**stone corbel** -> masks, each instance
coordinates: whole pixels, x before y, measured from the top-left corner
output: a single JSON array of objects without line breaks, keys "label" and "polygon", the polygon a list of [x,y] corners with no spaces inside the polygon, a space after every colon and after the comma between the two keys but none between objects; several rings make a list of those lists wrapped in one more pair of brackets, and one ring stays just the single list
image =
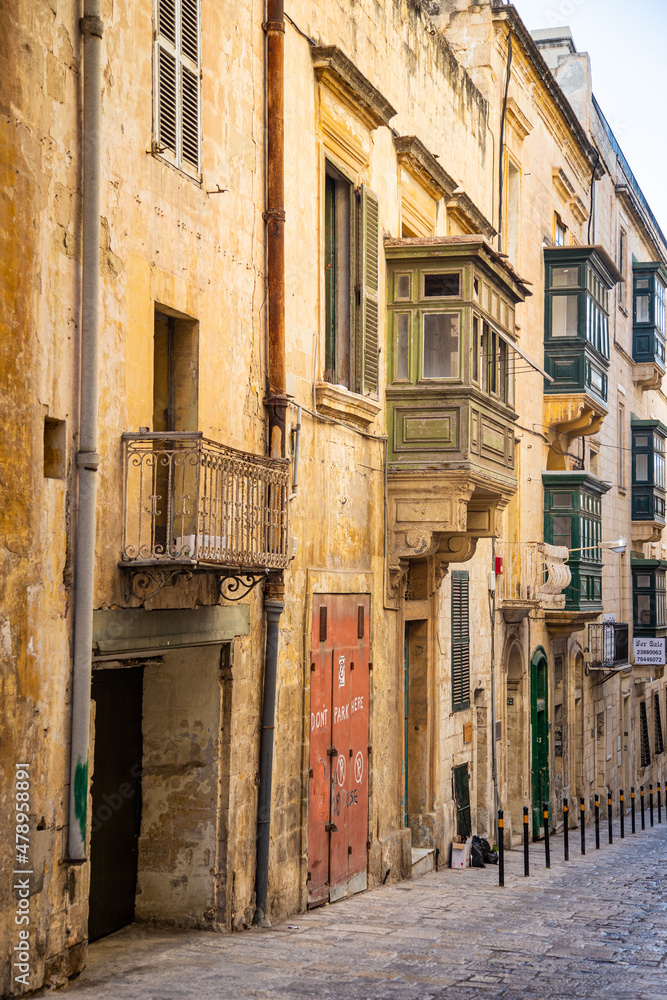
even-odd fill
[{"label": "stone corbel", "polygon": [[440,543],[437,550],[437,560],[444,564],[464,562],[469,560],[474,556],[478,541],[477,537],[465,534],[457,534],[455,535],[442,535],[440,538]]},{"label": "stone corbel", "polygon": [[639,550],[644,543],[653,543],[662,541],[663,526],[652,522],[634,522],[632,525],[632,546],[633,550]]}]

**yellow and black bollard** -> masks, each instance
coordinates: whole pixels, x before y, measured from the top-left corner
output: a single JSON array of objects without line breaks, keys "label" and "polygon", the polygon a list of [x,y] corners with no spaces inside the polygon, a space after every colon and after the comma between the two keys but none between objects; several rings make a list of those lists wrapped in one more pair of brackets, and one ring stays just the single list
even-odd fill
[{"label": "yellow and black bollard", "polygon": [[645,814],[644,791],[644,787],[642,784],[640,787],[640,800],[641,822],[641,829],[644,830],[645,828]]},{"label": "yellow and black bollard", "polygon": [[650,826],[653,827],[654,825],[654,812],[653,791],[653,787],[652,782],[649,786],[649,806]]},{"label": "yellow and black bollard", "polygon": [[625,835],[624,832],[624,792],[622,788],[620,791],[620,836],[623,840]]},{"label": "yellow and black bollard", "polygon": [[500,888],[504,886],[504,815],[503,810],[498,810],[498,864],[499,884]]},{"label": "yellow and black bollard", "polygon": [[548,870],[550,867],[550,856],[549,833],[549,807],[548,803],[543,803],[543,824],[544,832],[545,854],[545,866]]},{"label": "yellow and black bollard", "polygon": [[568,832],[569,815],[568,798],[563,798],[563,814],[564,826],[563,830],[564,838],[564,860],[569,861],[569,845],[568,841],[569,831]]},{"label": "yellow and black bollard", "polygon": [[523,839],[524,861],[524,877],[529,877],[529,811],[528,807],[524,806],[523,811]]},{"label": "yellow and black bollard", "polygon": [[596,850],[600,848],[599,816],[599,798],[598,794],[595,794],[595,844]]},{"label": "yellow and black bollard", "polygon": [[633,835],[636,831],[635,818],[635,787],[631,785],[631,832]]},{"label": "yellow and black bollard", "polygon": [[609,844],[612,844],[613,840],[612,815],[612,797],[611,790],[608,790],[608,836]]},{"label": "yellow and black bollard", "polygon": [[580,802],[580,823],[581,845],[581,854],[585,855],[586,852],[585,847],[585,804],[584,799],[585,798],[581,797]]}]

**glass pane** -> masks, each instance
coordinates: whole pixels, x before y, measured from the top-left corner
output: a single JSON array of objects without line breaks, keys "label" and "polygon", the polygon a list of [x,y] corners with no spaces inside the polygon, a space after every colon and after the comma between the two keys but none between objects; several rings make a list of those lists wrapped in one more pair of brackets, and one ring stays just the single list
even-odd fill
[{"label": "glass pane", "polygon": [[572,507],[571,493],[554,493],[552,500],[552,506],[557,508]]},{"label": "glass pane", "polygon": [[654,456],[654,485],[664,489],[665,483],[665,458],[663,454],[655,453]]},{"label": "glass pane", "polygon": [[458,359],[459,355],[459,320],[458,315],[449,313],[430,313],[423,316],[423,378],[437,378],[458,377],[459,369]]},{"label": "glass pane", "polygon": [[424,297],[458,296],[460,287],[460,276],[457,272],[453,274],[426,274],[424,277]]},{"label": "glass pane", "polygon": [[551,333],[552,337],[576,337],[578,332],[577,326],[578,312],[578,295],[559,295],[552,297],[552,326]]},{"label": "glass pane", "polygon": [[634,439],[636,449],[637,448],[649,448],[649,437],[646,435],[636,435]]},{"label": "glass pane", "polygon": [[638,595],[637,600],[638,622],[641,624],[651,624],[650,603],[650,595]]},{"label": "glass pane", "polygon": [[650,589],[651,585],[651,574],[638,574],[636,577],[636,587],[642,589]]},{"label": "glass pane", "polygon": [[577,287],[579,284],[579,269],[577,265],[566,267],[552,267],[552,287]]},{"label": "glass pane", "polygon": [[473,330],[472,353],[472,379],[475,383],[479,381],[479,356],[480,352],[479,333],[479,321],[478,317],[473,317]]},{"label": "glass pane", "polygon": [[406,299],[410,298],[411,290],[411,276],[408,274],[404,274],[396,276],[396,298],[401,299]]},{"label": "glass pane", "polygon": [[638,482],[644,482],[648,481],[648,455],[644,454],[638,454],[635,458],[635,480]]},{"label": "glass pane", "polygon": [[636,323],[647,323],[650,321],[649,316],[649,295],[638,295],[636,298]]},{"label": "glass pane", "polygon": [[589,377],[590,385],[600,393],[603,393],[604,389],[604,378],[602,374],[595,369],[591,367]]},{"label": "glass pane", "polygon": [[410,325],[411,313],[398,313],[396,317],[397,340],[396,347],[396,380],[407,380],[409,377],[409,351]]},{"label": "glass pane", "polygon": [[665,289],[661,282],[656,277],[655,290],[655,324],[661,334],[665,335]]},{"label": "glass pane", "polygon": [[571,517],[555,516],[552,518],[553,532],[553,544],[559,546],[571,547]]},{"label": "glass pane", "polygon": [[648,278],[642,278],[636,280],[636,287],[639,289],[647,289],[651,286]]}]

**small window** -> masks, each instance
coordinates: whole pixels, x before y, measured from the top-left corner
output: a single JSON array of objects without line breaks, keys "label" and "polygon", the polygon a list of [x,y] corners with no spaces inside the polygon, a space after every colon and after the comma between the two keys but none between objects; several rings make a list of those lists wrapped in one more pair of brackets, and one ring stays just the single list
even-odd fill
[{"label": "small window", "polygon": [[457,314],[447,313],[426,313],[423,317],[423,375],[424,379],[439,378],[457,378],[459,373],[459,318]]},{"label": "small window", "polygon": [[396,283],[395,292],[395,298],[398,300],[405,300],[411,298],[411,274],[397,274],[395,279]]},{"label": "small window", "polygon": [[556,508],[568,508],[572,507],[572,497],[570,493],[554,493],[552,499],[552,506]]},{"label": "small window", "polygon": [[571,287],[579,287],[579,266],[570,266],[568,267],[552,267],[552,288]]},{"label": "small window", "polygon": [[409,376],[409,356],[410,328],[411,314],[406,312],[395,314],[396,332],[396,380],[408,380]]},{"label": "small window", "polygon": [[552,337],[578,337],[578,295],[558,295],[552,297]]},{"label": "small window", "polygon": [[571,517],[555,516],[552,519],[552,537],[554,546],[563,546],[569,549],[572,547],[571,540]]},{"label": "small window", "polygon": [[636,587],[642,589],[647,589],[651,587],[651,576],[647,574],[638,574],[636,577]]},{"label": "small window", "polygon": [[447,273],[445,274],[424,274],[424,297],[455,297],[460,295],[460,273]]},{"label": "small window", "polygon": [[555,244],[560,247],[565,246],[566,238],[567,228],[558,214],[555,215]]},{"label": "small window", "polygon": [[480,353],[481,347],[479,330],[480,322],[478,317],[474,315],[473,320],[472,358],[472,379],[475,383],[479,383],[479,373]]},{"label": "small window", "polygon": [[190,172],[200,173],[200,52],[199,47],[200,25],[199,0],[156,0],[155,65],[155,109],[154,114],[156,151],[166,155],[175,166]]}]

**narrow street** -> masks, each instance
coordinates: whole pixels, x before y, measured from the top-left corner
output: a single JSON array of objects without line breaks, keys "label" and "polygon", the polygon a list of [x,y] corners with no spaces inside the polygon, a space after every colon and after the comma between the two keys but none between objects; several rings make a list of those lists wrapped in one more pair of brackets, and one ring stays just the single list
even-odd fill
[{"label": "narrow street", "polygon": [[264,929],[229,935],[149,929],[136,924],[91,946],[87,970],[66,989],[77,1000],[180,1000],[184,998],[228,1000],[317,998],[321,1000],[400,1000],[492,998],[556,1000],[584,997],[588,1000],[667,1000],[667,825],[655,826],[631,835],[628,816],[625,840],[621,840],[618,820],[614,824],[614,844],[608,845],[606,821],[601,827],[601,849],[596,852],[593,828],[587,828],[586,857],[581,857],[579,830],[570,831],[570,862],[564,864],[562,835],[551,839],[551,870],[545,870],[543,843],[531,844],[531,878],[523,879],[523,853],[519,850],[506,853],[506,887],[499,889],[497,868],[444,871],[372,891]]}]

